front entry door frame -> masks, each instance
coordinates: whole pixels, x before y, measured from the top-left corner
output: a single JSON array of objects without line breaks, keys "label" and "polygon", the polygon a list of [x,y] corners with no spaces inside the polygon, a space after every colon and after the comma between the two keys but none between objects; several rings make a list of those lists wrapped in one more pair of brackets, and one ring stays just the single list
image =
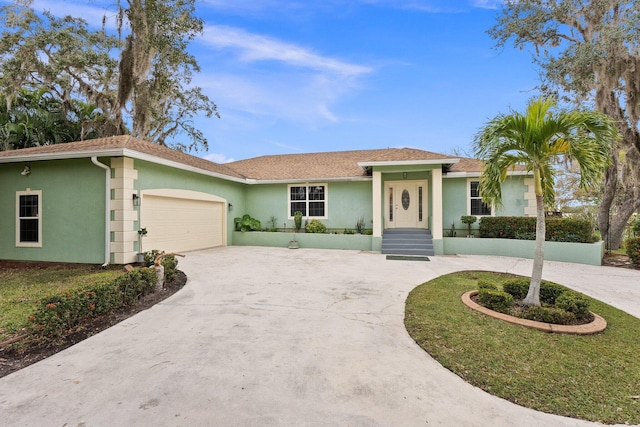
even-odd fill
[{"label": "front entry door frame", "polygon": [[385,228],[427,228],[428,204],[428,180],[402,180],[400,181],[389,181],[385,182],[385,196],[383,204],[385,208]]}]

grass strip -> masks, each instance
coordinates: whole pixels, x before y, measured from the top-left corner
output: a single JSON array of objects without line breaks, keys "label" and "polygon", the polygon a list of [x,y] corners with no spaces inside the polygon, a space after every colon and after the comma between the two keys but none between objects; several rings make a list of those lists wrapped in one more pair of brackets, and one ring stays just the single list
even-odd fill
[{"label": "grass strip", "polygon": [[78,289],[97,283],[111,280],[124,273],[120,267],[114,268],[100,269],[94,266],[87,265],[74,267],[58,266],[31,268],[0,268],[0,342],[5,340],[18,333],[27,325],[29,315],[33,314],[37,305],[36,301],[54,293]]}]

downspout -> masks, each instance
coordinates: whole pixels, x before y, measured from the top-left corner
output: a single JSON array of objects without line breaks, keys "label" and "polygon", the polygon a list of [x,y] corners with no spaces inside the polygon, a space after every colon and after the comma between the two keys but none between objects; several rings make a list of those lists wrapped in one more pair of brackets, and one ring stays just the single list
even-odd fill
[{"label": "downspout", "polygon": [[105,240],[105,261],[102,267],[106,267],[110,262],[110,208],[109,210],[110,204],[111,193],[110,184],[110,167],[102,163],[97,160],[97,156],[92,156],[91,160],[93,164],[105,170]]}]

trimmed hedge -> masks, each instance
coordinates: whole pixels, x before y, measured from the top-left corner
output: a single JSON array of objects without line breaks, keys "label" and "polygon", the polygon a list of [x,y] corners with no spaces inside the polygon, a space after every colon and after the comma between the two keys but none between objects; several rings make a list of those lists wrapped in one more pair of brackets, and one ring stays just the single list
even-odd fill
[{"label": "trimmed hedge", "polygon": [[[483,217],[480,219],[479,232],[481,237],[533,240],[535,239],[536,223],[536,217]],[[592,243],[596,241],[591,223],[586,220],[567,218],[546,218],[546,233],[545,240],[550,241],[584,243]]]},{"label": "trimmed hedge", "polygon": [[122,275],[111,281],[97,284],[87,288],[48,296],[38,301],[39,305],[33,315],[29,317],[31,331],[38,335],[55,338],[61,336],[63,332],[72,328],[87,319],[112,312],[119,308],[135,304],[139,298],[154,291],[156,280],[155,272],[151,269],[137,269]]},{"label": "trimmed hedge", "polygon": [[629,238],[626,242],[626,248],[627,254],[635,265],[640,265],[640,237],[636,237],[634,238]]}]

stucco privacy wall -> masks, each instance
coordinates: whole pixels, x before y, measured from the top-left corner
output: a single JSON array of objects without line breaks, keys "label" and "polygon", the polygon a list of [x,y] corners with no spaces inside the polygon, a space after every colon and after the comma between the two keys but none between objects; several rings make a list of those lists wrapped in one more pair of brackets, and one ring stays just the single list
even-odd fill
[{"label": "stucco privacy wall", "polygon": [[[26,176],[20,175],[26,163],[0,163],[0,227],[0,259],[57,262],[104,263],[105,209],[105,171],[91,163],[89,158],[80,159],[29,162],[31,173]],[[42,223],[42,247],[16,247],[16,191],[23,191],[27,189],[42,191],[42,209],[39,218]]]},{"label": "stucco privacy wall", "polygon": [[[365,228],[372,228],[372,193],[370,181],[357,181],[355,182],[321,182],[327,186],[326,195],[327,193],[326,207],[327,219],[320,219],[326,227],[332,229],[354,229],[359,218],[365,218]],[[246,187],[246,211],[240,211],[234,208],[233,217],[239,217],[246,213],[261,221],[263,229],[268,227],[271,216],[277,217],[276,228],[294,228],[294,222],[289,217],[288,192],[289,188],[287,183],[282,184],[262,184],[250,185]],[[294,185],[305,185],[306,183],[295,183]]]},{"label": "stucco privacy wall", "polygon": [[[135,167],[138,172],[138,178],[135,182],[133,189],[139,193],[143,193],[148,190],[170,189],[175,190],[186,190],[208,194],[224,200],[233,206],[233,210],[226,213],[227,245],[232,245],[232,233],[234,229],[233,217],[246,210],[246,199],[245,195],[246,185],[209,176],[140,160],[135,160]],[[135,230],[139,229],[140,225],[138,221],[133,225]],[[161,248],[143,248],[144,250],[151,249],[163,249]]]}]

